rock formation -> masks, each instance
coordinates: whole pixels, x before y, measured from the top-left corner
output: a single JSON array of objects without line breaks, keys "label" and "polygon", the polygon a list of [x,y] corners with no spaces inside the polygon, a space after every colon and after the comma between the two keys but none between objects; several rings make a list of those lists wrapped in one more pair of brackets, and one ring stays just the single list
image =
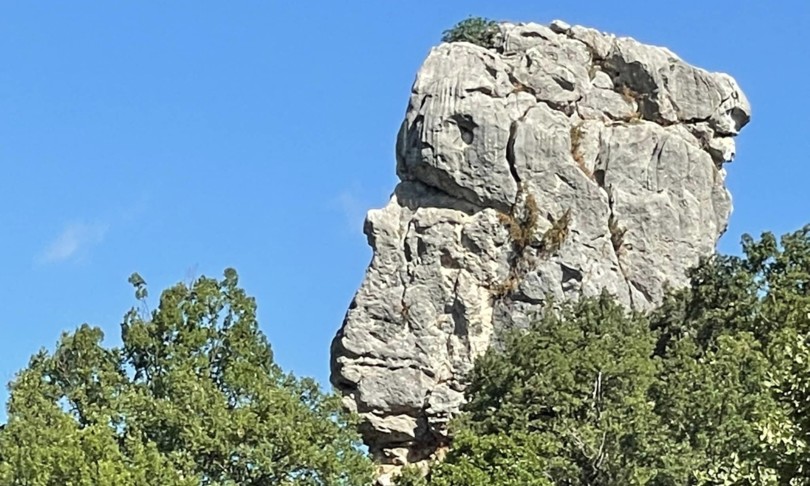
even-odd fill
[{"label": "rock formation", "polygon": [[533,24],[501,24],[497,45],[490,49],[467,43],[446,43],[433,48],[417,76],[397,142],[397,174],[401,180],[386,207],[368,212],[364,228],[374,256],[332,346],[332,379],[348,406],[361,414],[364,439],[379,462],[394,465],[421,461],[446,444],[446,424],[463,402],[464,380],[476,357],[486,350],[500,330],[524,325],[547,295],[566,299],[607,290],[629,306],[644,309],[660,301],[665,285],[684,285],[684,271],[713,251],[731,213],[731,198],[724,185],[724,164],[734,156],[734,137],[749,120],[749,104],[733,78],[688,65],[671,51],[556,21],[549,27]]}]

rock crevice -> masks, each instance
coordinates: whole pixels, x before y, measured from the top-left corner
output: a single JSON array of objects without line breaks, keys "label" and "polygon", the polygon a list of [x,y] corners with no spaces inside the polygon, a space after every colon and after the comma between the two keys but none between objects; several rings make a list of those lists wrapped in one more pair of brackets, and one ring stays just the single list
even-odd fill
[{"label": "rock crevice", "polygon": [[732,77],[695,68],[666,49],[556,21],[548,27],[536,24],[502,24],[498,43],[492,50],[466,43],[442,44],[432,49],[415,80],[397,142],[397,174],[401,180],[385,208],[369,211],[364,228],[374,255],[332,346],[332,382],[343,394],[346,405],[360,414],[364,439],[379,462],[392,465],[422,461],[447,444],[447,422],[462,406],[465,380],[475,360],[504,330],[527,325],[543,299],[595,295],[606,289],[627,305],[644,310],[660,301],[665,286],[686,284],[685,271],[713,250],[729,219],[732,201],[724,183],[724,164],[734,158],[734,138],[751,117],[748,102]]}]

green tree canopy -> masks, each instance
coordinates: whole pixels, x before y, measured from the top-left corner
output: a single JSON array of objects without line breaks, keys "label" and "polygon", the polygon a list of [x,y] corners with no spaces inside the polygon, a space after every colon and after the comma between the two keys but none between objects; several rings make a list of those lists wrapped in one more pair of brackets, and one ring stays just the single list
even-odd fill
[{"label": "green tree canopy", "polygon": [[366,485],[372,476],[370,462],[358,448],[358,438],[336,397],[322,393],[312,379],[298,379],[284,372],[274,363],[272,352],[256,321],[256,302],[239,287],[236,272],[228,268],[222,280],[201,277],[190,285],[179,284],[163,292],[156,311],[146,310],[146,283],[136,273],[130,280],[142,305],[127,312],[121,326],[122,346],[114,348],[104,347],[102,331],[86,325],[62,337],[53,353],[39,352],[9,386],[8,422],[0,433],[0,484],[33,486],[90,485]]},{"label": "green tree canopy", "polygon": [[705,260],[690,273],[690,287],[669,292],[661,307],[645,314],[627,312],[608,295],[566,303],[548,303],[528,330],[505,333],[502,346],[481,356],[472,373],[464,413],[453,423],[454,442],[444,462],[432,466],[427,479],[409,470],[398,483],[402,485],[680,485],[695,484],[810,485],[810,226],[780,239],[766,232],[759,240],[743,237],[743,256],[716,256]]}]

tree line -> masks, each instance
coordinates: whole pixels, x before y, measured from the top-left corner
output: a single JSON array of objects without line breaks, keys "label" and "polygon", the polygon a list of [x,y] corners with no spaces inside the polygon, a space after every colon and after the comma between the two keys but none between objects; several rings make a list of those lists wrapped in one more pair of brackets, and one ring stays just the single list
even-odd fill
[{"label": "tree line", "polygon": [[[401,486],[584,485],[810,485],[810,226],[779,239],[767,232],[758,239],[744,236],[740,256],[718,255],[703,260],[689,273],[689,287],[669,290],[660,307],[644,313],[629,311],[607,294],[568,302],[548,301],[528,329],[505,331],[468,376],[467,403],[451,425],[452,445],[444,460],[424,469],[405,469],[397,481]],[[53,351],[39,351],[11,383],[6,422],[0,430],[0,484],[35,486],[68,485],[365,485],[373,483],[373,465],[362,448],[353,417],[341,408],[338,397],[321,390],[313,379],[296,377],[280,369],[256,319],[256,302],[239,285],[237,272],[229,268],[220,279],[204,277],[162,291],[155,309],[149,309],[147,284],[137,273],[130,278],[137,302],[122,318],[120,347],[104,346],[102,330],[86,325],[63,335]]]}]

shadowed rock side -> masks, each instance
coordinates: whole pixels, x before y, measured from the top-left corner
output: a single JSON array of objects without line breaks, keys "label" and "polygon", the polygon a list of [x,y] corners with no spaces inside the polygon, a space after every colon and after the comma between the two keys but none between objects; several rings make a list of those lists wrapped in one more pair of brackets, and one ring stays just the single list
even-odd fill
[{"label": "shadowed rock side", "polygon": [[668,50],[557,22],[548,27],[535,24],[503,24],[497,48],[489,49],[466,43],[442,44],[432,50],[417,76],[397,143],[397,173],[401,180],[386,208],[369,211],[364,228],[374,256],[332,347],[332,381],[345,397],[346,404],[361,415],[363,436],[378,461],[392,466],[424,460],[446,444],[446,423],[462,405],[465,374],[502,329],[525,325],[540,302],[548,296],[574,298],[607,289],[630,307],[645,308],[660,301],[665,284],[685,285],[684,271],[713,250],[725,228],[732,208],[722,165],[734,157],[734,137],[749,120],[750,105],[732,77],[692,67]]}]

